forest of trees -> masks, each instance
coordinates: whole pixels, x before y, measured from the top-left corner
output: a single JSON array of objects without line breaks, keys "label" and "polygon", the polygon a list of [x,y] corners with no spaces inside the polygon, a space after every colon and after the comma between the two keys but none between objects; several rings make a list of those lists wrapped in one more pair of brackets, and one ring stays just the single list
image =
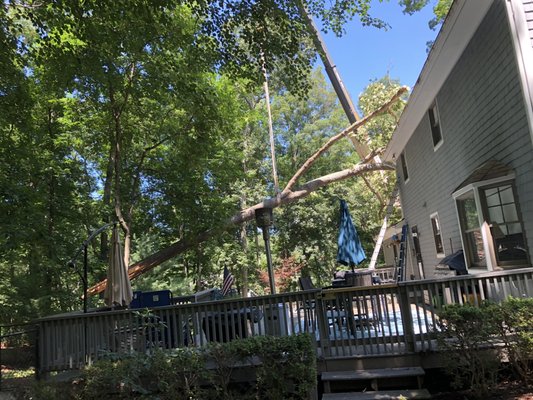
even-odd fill
[{"label": "forest of trees", "polygon": [[[187,249],[133,281],[134,290],[171,289],[174,295],[190,293],[203,288],[220,286],[224,265],[235,275],[237,287],[267,294],[268,290],[263,245],[254,221],[222,229],[228,218],[238,211],[276,195],[272,175],[266,103],[262,85],[265,75],[269,77],[277,169],[281,189],[314,152],[349,125],[336,96],[316,65],[316,51],[302,15],[303,6],[322,22],[323,28],[341,34],[344,23],[356,15],[362,23],[382,27],[387,23],[371,17],[368,0],[341,0],[327,6],[321,1],[194,1],[122,0],[110,2],[97,0],[33,1],[9,0],[0,9],[0,323],[20,322],[39,316],[80,308],[81,282],[78,273],[66,264],[91,232],[110,221],[120,221],[126,257],[130,265],[180,240],[189,240]],[[334,270],[340,198],[347,200],[367,252],[371,253],[395,179],[393,171],[371,172],[324,187],[299,201],[275,209],[272,243],[279,290],[295,290],[298,276],[309,275],[317,284],[329,281]],[[297,185],[353,166],[360,161],[351,140],[343,139],[330,148],[298,181]],[[406,96],[357,131],[354,139],[367,142],[373,151],[387,144]],[[366,116],[389,100],[401,85],[389,76],[373,81],[357,101],[360,112]],[[105,231],[89,245],[89,285],[105,278],[109,235]],[[414,12],[428,2],[423,0],[400,0],[407,12]],[[209,229],[218,232],[208,240],[191,240]],[[445,12],[436,10],[435,24],[441,22]]]}]

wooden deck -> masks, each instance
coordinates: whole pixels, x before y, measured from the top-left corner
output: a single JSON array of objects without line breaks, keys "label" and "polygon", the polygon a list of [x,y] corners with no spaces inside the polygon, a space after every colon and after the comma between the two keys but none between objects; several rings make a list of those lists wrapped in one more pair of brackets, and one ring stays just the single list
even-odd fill
[{"label": "wooden deck", "polygon": [[99,358],[106,352],[148,351],[154,348],[167,349],[188,346],[203,346],[212,341],[226,341],[260,335],[282,336],[303,333],[311,334],[316,340],[318,366],[320,371],[377,368],[384,365],[391,367],[429,366],[437,348],[434,338],[434,329],[441,306],[454,303],[479,305],[484,300],[501,301],[511,295],[517,297],[533,297],[533,268],[528,268],[470,276],[452,277],[445,280],[428,280],[371,286],[312,290],[261,297],[181,304],[153,309],[146,313],[132,310],[111,311],[85,314],[71,314],[52,316],[39,320],[39,373],[81,368]]}]

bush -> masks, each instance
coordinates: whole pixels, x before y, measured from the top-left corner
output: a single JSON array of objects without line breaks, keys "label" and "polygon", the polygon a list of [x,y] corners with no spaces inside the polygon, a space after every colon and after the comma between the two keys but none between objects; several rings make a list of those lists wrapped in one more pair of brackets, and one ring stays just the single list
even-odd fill
[{"label": "bush", "polygon": [[[188,348],[176,349],[169,352],[158,351],[148,355],[138,354],[123,356],[110,355],[107,359],[98,361],[85,371],[84,399],[118,398],[123,399],[134,397],[145,398],[174,399],[307,399],[311,390],[316,390],[316,356],[310,335],[285,337],[257,337],[226,343],[213,343],[205,348],[195,349]],[[255,365],[255,384],[235,382],[233,374],[236,367]],[[253,363],[260,359],[260,364]]]},{"label": "bush", "polygon": [[490,346],[491,341],[498,332],[497,311],[498,306],[484,302],[479,308],[471,305],[462,305],[455,304],[444,307],[439,315],[437,335],[438,344],[446,360],[446,369],[452,380],[452,386],[456,388],[469,388],[474,396],[480,398],[487,394],[491,386],[495,385],[500,362],[497,352],[493,351]]},{"label": "bush", "polygon": [[234,342],[237,347],[236,352],[249,359],[254,356],[262,360],[256,371],[257,377],[257,393],[260,399],[307,399],[311,391],[315,390],[317,378],[316,361],[316,353],[309,335],[300,335],[298,336],[276,337],[269,336],[257,337],[251,345],[245,341]]},{"label": "bush", "polygon": [[528,384],[533,382],[533,369],[532,365],[533,357],[533,299],[529,298],[521,299],[509,297],[501,306],[499,318],[500,320],[499,326],[501,336],[505,345],[506,354],[509,362],[518,376],[524,383]]},{"label": "bush", "polygon": [[[452,383],[455,388],[469,388],[476,397],[483,397],[496,381],[498,370],[503,357],[507,360],[519,378],[526,384],[533,382],[533,325],[533,299],[529,298],[520,299],[510,297],[500,305],[488,303],[484,303],[478,308],[471,305],[452,305],[444,307],[437,323],[437,338],[439,346],[446,358],[447,370],[453,379]],[[490,345],[495,342],[503,345],[497,352]]]}]

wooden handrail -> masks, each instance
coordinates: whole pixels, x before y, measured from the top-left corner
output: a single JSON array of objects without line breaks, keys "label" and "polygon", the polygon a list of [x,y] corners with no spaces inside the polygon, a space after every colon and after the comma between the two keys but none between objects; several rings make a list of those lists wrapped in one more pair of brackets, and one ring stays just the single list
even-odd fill
[{"label": "wooden handrail", "polygon": [[146,313],[142,310],[119,310],[51,316],[39,319],[39,364],[42,372],[83,367],[87,361],[97,359],[104,350],[113,352],[148,351],[156,346],[165,349],[183,346],[202,346],[211,341],[225,341],[260,335],[288,335],[306,332],[317,337],[317,350],[322,357],[351,356],[374,354],[386,355],[390,351],[435,350],[433,327],[443,305],[455,303],[479,306],[483,300],[503,301],[509,294],[518,297],[533,297],[533,268],[518,270],[499,271],[480,275],[457,276],[444,279],[423,280],[361,287],[343,287],[327,289],[317,289],[266,296],[171,305],[152,309]]}]

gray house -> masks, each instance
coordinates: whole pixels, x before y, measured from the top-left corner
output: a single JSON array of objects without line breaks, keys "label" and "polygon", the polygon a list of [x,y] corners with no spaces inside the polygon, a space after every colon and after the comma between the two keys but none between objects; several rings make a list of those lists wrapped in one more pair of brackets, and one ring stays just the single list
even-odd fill
[{"label": "gray house", "polygon": [[530,266],[533,250],[533,0],[455,0],[427,59],[384,157],[387,161],[395,161],[400,188],[400,195],[405,221],[408,225],[407,277],[428,278],[435,276],[436,267],[443,258],[462,249],[469,274],[519,267]]}]

